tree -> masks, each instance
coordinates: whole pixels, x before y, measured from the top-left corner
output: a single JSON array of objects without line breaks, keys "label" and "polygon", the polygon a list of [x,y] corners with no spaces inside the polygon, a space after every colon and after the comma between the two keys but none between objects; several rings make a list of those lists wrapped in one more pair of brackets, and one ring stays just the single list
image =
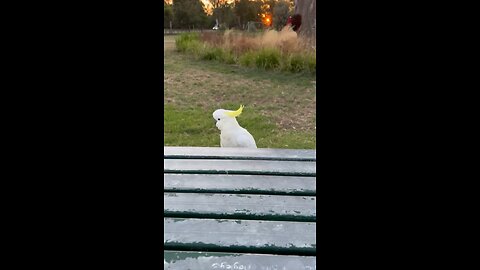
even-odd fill
[{"label": "tree", "polygon": [[173,12],[172,5],[166,4],[164,1],[164,28],[169,28],[170,26],[170,22],[173,21]]},{"label": "tree", "polygon": [[230,1],[226,0],[208,0],[208,1],[211,5],[213,9],[217,8],[221,6],[229,4]]},{"label": "tree", "polygon": [[300,14],[302,18],[301,19],[302,22],[298,32],[301,35],[309,37],[315,37],[316,33],[316,0],[295,0],[295,14]]},{"label": "tree", "polygon": [[204,10],[202,2],[199,0],[173,0],[173,6],[174,24],[176,28],[200,28],[204,27],[205,23],[207,20]]},{"label": "tree", "polygon": [[242,28],[246,27],[247,23],[250,21],[258,21],[260,20],[259,15],[261,12],[261,2],[257,1],[241,0],[236,0],[235,3],[234,9],[234,13],[237,17],[238,22],[240,27]]},{"label": "tree", "polygon": [[285,26],[289,16],[292,15],[289,11],[290,3],[287,1],[278,1],[275,5],[273,9],[273,25],[275,29],[280,30]]},{"label": "tree", "polygon": [[220,24],[224,25],[229,28],[233,26],[235,23],[235,15],[233,11],[233,6],[228,4],[224,4],[217,6],[213,11],[213,18],[218,19]]}]

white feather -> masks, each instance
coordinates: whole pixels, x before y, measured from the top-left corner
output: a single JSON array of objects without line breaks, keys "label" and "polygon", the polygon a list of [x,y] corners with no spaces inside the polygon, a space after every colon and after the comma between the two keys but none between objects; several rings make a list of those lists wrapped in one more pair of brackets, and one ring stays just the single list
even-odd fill
[{"label": "white feather", "polygon": [[218,109],[213,114],[213,118],[217,121],[216,124],[217,128],[221,131],[220,138],[220,147],[236,147],[253,148],[257,148],[255,141],[253,137],[246,129],[241,127],[238,123],[235,117],[228,116],[228,115],[224,113],[228,110]]}]

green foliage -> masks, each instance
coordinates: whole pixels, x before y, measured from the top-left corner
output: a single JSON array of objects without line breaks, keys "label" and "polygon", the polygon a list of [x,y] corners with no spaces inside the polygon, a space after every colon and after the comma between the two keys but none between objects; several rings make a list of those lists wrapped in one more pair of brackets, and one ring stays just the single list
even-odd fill
[{"label": "green foliage", "polygon": [[203,27],[204,28],[210,30],[211,30],[216,23],[215,18],[212,16],[207,16],[204,18]]},{"label": "green foliage", "polygon": [[307,57],[306,62],[306,64],[310,72],[315,73],[316,71],[316,56],[315,54],[311,54]]},{"label": "green foliage", "polygon": [[244,66],[249,67],[254,65],[256,56],[255,52],[249,51],[239,57],[239,63]]},{"label": "green foliage", "polygon": [[305,60],[303,56],[298,54],[293,54],[288,57],[287,61],[284,62],[281,68],[281,69],[285,71],[296,72],[300,72],[304,70],[305,66]]},{"label": "green foliage", "polygon": [[238,61],[237,60],[234,54],[230,51],[224,51],[222,55],[222,61],[227,64],[234,64]]},{"label": "green foliage", "polygon": [[310,53],[305,53],[303,54],[297,53],[288,56],[288,58],[282,63],[281,70],[295,73],[306,72],[310,72],[315,73],[316,63],[316,59],[314,54]]},{"label": "green foliage", "polygon": [[308,72],[315,73],[316,69],[316,57],[314,53],[308,52],[284,53],[278,48],[260,48],[256,50],[248,50],[237,55],[231,50],[220,45],[216,46],[202,42],[198,33],[184,33],[175,38],[177,51],[187,53],[203,60],[222,62],[228,64],[239,64],[246,67],[254,67],[269,70],[277,70],[295,73]]},{"label": "green foliage", "polygon": [[214,48],[207,46],[202,53],[201,58],[203,60],[215,60],[219,61],[223,59],[223,50],[220,48]]},{"label": "green foliage", "polygon": [[241,27],[241,29],[245,29],[249,21],[259,21],[260,19],[259,15],[261,12],[261,2],[259,1],[240,0],[236,0],[235,5],[233,10],[238,19]]},{"label": "green foliage", "polygon": [[177,51],[184,52],[186,52],[188,48],[196,47],[200,45],[198,33],[184,33],[175,38],[175,42]]},{"label": "green foliage", "polygon": [[295,73],[305,72],[309,72],[314,74],[316,71],[316,58],[315,54],[312,53],[298,54],[299,53],[290,55],[285,63],[282,67],[282,71],[283,70]]},{"label": "green foliage", "polygon": [[273,19],[273,25],[275,29],[280,30],[285,26],[288,19],[288,16],[292,15],[289,11],[290,4],[288,1],[282,0],[284,1],[278,1],[275,5],[273,9],[273,16],[272,21]]},{"label": "green foliage", "polygon": [[280,64],[280,59],[281,57],[280,52],[278,49],[268,48],[264,48],[260,50],[256,56],[255,63],[258,68],[271,69],[277,68]]},{"label": "green foliage", "polygon": [[223,3],[217,7],[213,9],[213,17],[219,20],[220,26],[219,30],[225,30],[230,28],[234,26],[236,20],[235,15],[233,11],[233,6],[229,4]]},{"label": "green foliage", "polygon": [[197,40],[194,40],[187,45],[186,49],[186,53],[194,55],[201,55],[205,49],[206,45]]},{"label": "green foliage", "polygon": [[174,27],[177,28],[187,29],[204,27],[204,24],[208,21],[206,13],[204,11],[202,2],[199,0],[174,0],[173,3]]},{"label": "green foliage", "polygon": [[164,28],[169,28],[170,26],[170,22],[173,21],[173,10],[172,5],[171,5],[164,3]]}]

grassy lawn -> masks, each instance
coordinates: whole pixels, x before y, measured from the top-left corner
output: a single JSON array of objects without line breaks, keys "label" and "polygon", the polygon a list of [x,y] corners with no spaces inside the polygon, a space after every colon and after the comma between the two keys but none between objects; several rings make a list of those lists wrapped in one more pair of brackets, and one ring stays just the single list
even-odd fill
[{"label": "grassy lawn", "polygon": [[215,122],[212,116],[213,111],[220,108],[234,110],[238,109],[240,104],[246,105],[244,111],[237,119],[241,126],[247,129],[254,137],[259,148],[282,148],[311,149],[316,148],[316,121],[315,110],[316,102],[315,83],[316,79],[314,75],[274,72],[223,64],[213,61],[206,61],[194,60],[188,56],[175,52],[175,36],[164,36],[164,106],[164,146],[219,146],[219,131],[215,126]]}]

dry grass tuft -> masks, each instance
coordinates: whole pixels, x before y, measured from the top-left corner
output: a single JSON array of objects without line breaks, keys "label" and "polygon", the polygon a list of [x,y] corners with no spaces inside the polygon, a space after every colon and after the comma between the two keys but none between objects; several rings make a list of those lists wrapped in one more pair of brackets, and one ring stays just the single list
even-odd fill
[{"label": "dry grass tuft", "polygon": [[298,37],[296,32],[295,32],[288,27],[286,27],[280,31],[272,30],[266,31],[260,35],[254,35],[247,33],[228,30],[223,33],[215,32],[202,33],[200,40],[214,47],[219,47],[234,52],[237,57],[246,52],[260,49],[271,48],[279,49],[282,54],[303,53],[307,53],[311,51],[310,41]]}]

